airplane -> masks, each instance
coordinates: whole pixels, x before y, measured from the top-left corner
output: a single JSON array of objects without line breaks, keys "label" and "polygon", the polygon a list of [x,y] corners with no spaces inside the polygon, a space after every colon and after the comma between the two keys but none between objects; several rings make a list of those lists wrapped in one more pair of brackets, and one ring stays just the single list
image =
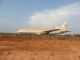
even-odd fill
[{"label": "airplane", "polygon": [[64,24],[63,24],[59,27],[55,27],[55,29],[60,29],[58,31],[54,31],[54,33],[52,30],[51,34],[60,34],[68,32],[71,32],[69,31],[68,30],[68,22],[66,21],[65,20]]},{"label": "airplane", "polygon": [[67,22],[63,22],[65,23],[61,25],[62,26],[56,27],[53,29],[32,29],[26,28],[28,29],[22,29],[16,32],[21,33],[28,33],[41,34],[59,34],[67,32],[69,32],[67,26],[68,26]]}]

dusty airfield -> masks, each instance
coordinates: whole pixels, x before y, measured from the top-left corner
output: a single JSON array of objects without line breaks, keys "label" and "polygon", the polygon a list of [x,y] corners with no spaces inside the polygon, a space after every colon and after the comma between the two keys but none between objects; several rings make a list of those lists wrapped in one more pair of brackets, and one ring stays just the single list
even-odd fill
[{"label": "dusty airfield", "polygon": [[4,39],[0,39],[0,60],[80,60],[80,41],[78,40],[48,40],[34,39],[24,39],[20,40],[13,38],[8,38],[10,39],[6,38]]}]

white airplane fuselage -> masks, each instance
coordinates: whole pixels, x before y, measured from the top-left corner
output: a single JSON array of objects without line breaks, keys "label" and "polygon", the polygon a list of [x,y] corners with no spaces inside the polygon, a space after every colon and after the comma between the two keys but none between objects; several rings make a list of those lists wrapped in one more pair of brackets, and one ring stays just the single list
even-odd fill
[{"label": "white airplane fuselage", "polygon": [[29,33],[42,34],[50,34],[48,33],[52,34],[51,33],[55,34],[59,34],[67,32],[69,32],[68,29],[67,25],[68,27],[67,22],[65,22],[65,23],[58,27],[56,27],[53,29],[29,29],[31,28],[26,29],[22,29],[17,32],[24,33]]},{"label": "white airplane fuselage", "polygon": [[38,34],[42,34],[44,30],[45,31],[49,29],[31,29],[27,28],[29,29],[22,29],[17,32],[26,33],[33,33]]}]

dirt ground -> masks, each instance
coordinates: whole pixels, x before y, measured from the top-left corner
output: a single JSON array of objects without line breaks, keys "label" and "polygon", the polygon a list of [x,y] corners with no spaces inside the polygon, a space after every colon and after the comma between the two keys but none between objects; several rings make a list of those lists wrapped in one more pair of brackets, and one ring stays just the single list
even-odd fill
[{"label": "dirt ground", "polygon": [[80,60],[80,40],[53,40],[39,39],[21,39],[21,40],[13,38],[9,38],[1,39],[0,37],[0,60]]}]

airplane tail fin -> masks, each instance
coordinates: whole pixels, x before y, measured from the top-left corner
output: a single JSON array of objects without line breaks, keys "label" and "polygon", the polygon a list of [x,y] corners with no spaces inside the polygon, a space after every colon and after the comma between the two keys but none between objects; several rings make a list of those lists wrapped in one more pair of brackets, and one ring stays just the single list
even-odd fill
[{"label": "airplane tail fin", "polygon": [[61,25],[61,28],[67,30],[68,28],[68,22],[66,21],[65,20],[64,24]]}]

